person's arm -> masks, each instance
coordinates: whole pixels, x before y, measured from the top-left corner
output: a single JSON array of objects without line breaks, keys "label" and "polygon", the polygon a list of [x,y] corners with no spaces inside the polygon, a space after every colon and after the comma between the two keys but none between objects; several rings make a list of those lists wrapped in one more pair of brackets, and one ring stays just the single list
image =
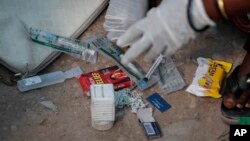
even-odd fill
[{"label": "person's arm", "polygon": [[[250,1],[248,0],[204,0],[204,6],[207,13],[210,18],[214,21],[218,21],[224,18],[224,19],[227,17],[223,16],[223,12],[224,10],[224,14],[229,18],[235,16],[244,15],[248,12],[250,12]],[[220,4],[220,5],[218,4],[219,2]]]}]

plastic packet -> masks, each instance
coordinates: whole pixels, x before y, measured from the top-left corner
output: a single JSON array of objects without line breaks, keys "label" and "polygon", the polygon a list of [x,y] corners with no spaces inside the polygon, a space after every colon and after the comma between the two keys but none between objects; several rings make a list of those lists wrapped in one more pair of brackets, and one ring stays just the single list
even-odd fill
[{"label": "plastic packet", "polygon": [[156,72],[157,75],[159,80],[158,83],[160,88],[162,92],[166,94],[177,91],[183,88],[186,84],[181,75],[179,71],[175,65],[175,64],[171,57],[165,57],[158,68]]},{"label": "plastic packet", "polygon": [[232,63],[210,59],[198,57],[197,61],[199,65],[194,76],[192,84],[188,87],[186,91],[191,93],[197,96],[207,96],[215,98],[220,98],[221,96],[220,91],[222,82],[226,75],[231,69],[232,67]]},{"label": "plastic packet", "polygon": [[90,72],[83,74],[78,77],[79,82],[84,92],[88,96],[90,96],[89,90],[90,92],[90,86],[94,84],[113,84],[114,86],[114,90],[119,90],[130,87],[131,86],[133,82],[132,81],[128,76],[128,75],[123,72],[118,66],[110,66],[112,67],[105,68],[98,70]]}]

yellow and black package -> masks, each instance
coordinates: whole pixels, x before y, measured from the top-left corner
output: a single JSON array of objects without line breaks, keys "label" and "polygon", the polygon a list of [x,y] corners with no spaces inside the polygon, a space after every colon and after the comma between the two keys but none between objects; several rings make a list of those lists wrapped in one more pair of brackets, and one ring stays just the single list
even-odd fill
[{"label": "yellow and black package", "polygon": [[221,88],[222,82],[226,75],[231,69],[232,67],[232,63],[210,59],[204,58],[199,57],[197,60],[199,66],[198,67],[194,76],[192,84],[188,87],[186,91],[198,96],[207,96],[215,98],[220,98],[221,96],[220,92],[219,94]]}]

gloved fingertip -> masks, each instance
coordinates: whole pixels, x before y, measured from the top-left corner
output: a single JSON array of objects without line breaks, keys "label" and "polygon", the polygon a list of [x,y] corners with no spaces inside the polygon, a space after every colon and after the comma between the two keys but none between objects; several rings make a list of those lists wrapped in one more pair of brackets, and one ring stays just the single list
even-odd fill
[{"label": "gloved fingertip", "polygon": [[130,61],[127,57],[121,56],[121,63],[124,64],[128,64]]},{"label": "gloved fingertip", "polygon": [[120,38],[119,38],[116,43],[117,45],[117,46],[121,47],[125,47],[126,45],[122,39]]}]

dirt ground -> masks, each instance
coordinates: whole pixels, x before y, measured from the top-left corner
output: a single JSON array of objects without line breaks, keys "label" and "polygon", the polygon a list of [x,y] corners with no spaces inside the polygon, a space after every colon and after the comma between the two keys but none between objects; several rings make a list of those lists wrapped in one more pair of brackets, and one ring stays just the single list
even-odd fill
[{"label": "dirt ground", "polygon": [[[127,141],[148,140],[145,136],[142,129],[139,124],[135,114],[131,113],[130,107],[120,110],[116,113],[117,119],[112,129],[105,131],[98,131],[91,127],[90,104],[90,98],[85,95],[76,79],[70,79],[63,83],[23,93],[18,92],[16,86],[7,86],[0,82],[0,141],[7,141],[79,141]],[[220,109],[221,99],[197,97],[184,91],[186,87],[180,91],[169,94],[159,93],[172,107],[167,111],[162,113],[155,109],[153,114],[156,120],[159,124],[164,135],[155,141],[226,141],[228,138],[229,126],[222,121],[220,117]],[[211,57],[226,60],[234,63],[234,67],[241,62],[244,52],[241,48],[246,37],[244,34],[228,25],[222,23],[216,28],[211,29],[202,35],[178,52],[174,57],[177,66],[187,84],[191,84],[193,76],[197,67],[196,58],[201,56],[204,57]],[[86,72],[92,71],[113,65],[111,61],[100,55],[97,65],[93,65],[66,55],[62,55],[40,73],[43,73],[60,70],[64,71],[76,66],[80,66]],[[104,19],[104,14],[102,14],[81,37],[80,39],[99,34],[104,35],[105,33],[102,27]],[[54,112],[42,106],[39,102],[43,100],[52,100],[58,108],[58,112]],[[158,87],[156,86],[142,93],[144,98],[155,92],[159,92]],[[0,73],[6,76],[12,75],[6,69],[0,66]]]}]

